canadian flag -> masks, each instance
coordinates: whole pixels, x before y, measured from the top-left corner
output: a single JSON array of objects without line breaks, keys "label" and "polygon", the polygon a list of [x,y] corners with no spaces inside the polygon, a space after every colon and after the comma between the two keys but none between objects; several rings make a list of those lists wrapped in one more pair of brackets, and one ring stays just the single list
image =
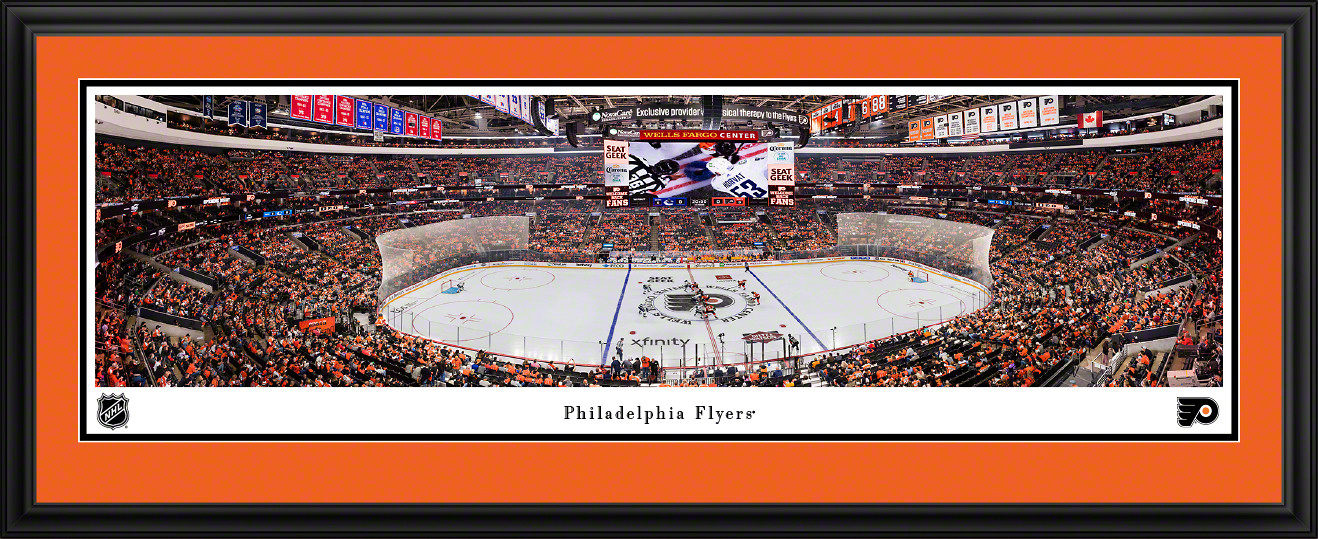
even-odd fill
[{"label": "canadian flag", "polygon": [[1095,111],[1097,112],[1083,113],[1078,119],[1078,126],[1081,128],[1093,128],[1100,127],[1102,123],[1102,111]]}]

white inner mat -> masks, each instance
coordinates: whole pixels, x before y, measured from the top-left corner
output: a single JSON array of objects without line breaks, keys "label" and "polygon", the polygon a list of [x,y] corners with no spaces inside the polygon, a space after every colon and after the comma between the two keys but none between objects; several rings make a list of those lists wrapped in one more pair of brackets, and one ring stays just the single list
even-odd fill
[{"label": "white inner mat", "polygon": [[[752,267],[731,264],[715,268],[605,267],[552,266],[533,262],[456,269],[437,276],[389,301],[384,308],[387,323],[402,332],[446,343],[518,357],[594,366],[612,360],[621,339],[624,358],[651,356],[671,368],[718,364],[743,364],[844,347],[942,322],[984,307],[990,298],[981,285],[930,270],[928,283],[911,282],[906,273],[921,268],[880,260],[807,261]],[[716,315],[707,319],[694,314],[694,296],[683,284],[693,279],[711,299]],[[749,344],[742,335],[765,332],[770,342]],[[784,348],[789,336],[799,342],[799,348]]]}]

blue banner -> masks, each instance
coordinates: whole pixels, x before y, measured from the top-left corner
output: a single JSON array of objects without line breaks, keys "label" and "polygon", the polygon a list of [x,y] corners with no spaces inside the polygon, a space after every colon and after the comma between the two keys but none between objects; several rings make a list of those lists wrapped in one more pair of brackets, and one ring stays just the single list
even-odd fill
[{"label": "blue banner", "polygon": [[204,95],[203,98],[203,116],[208,119],[213,118],[213,95]]},{"label": "blue banner", "polygon": [[385,132],[389,131],[389,115],[390,107],[380,104],[374,104],[374,130]]},{"label": "blue banner", "polygon": [[396,135],[400,135],[404,134],[404,128],[405,124],[404,117],[404,112],[400,109],[391,109],[391,119],[390,132]]},{"label": "blue banner", "polygon": [[247,116],[247,102],[243,101],[231,101],[228,106],[228,125],[248,125]]},{"label": "blue banner", "polygon": [[355,100],[355,127],[359,129],[371,130],[373,126],[373,103],[361,100]]},{"label": "blue banner", "polygon": [[252,127],[267,127],[266,110],[266,104],[262,103],[251,102],[249,105],[250,115],[250,120],[249,125]]}]

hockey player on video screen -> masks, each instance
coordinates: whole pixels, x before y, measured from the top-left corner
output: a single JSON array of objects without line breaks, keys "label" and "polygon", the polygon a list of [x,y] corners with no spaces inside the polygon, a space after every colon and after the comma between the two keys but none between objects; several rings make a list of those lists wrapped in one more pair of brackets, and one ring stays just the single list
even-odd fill
[{"label": "hockey player on video screen", "polygon": [[725,141],[714,143],[678,143],[634,145],[631,152],[631,171],[629,177],[630,194],[651,194],[663,198],[675,196],[697,198],[707,198],[713,196],[730,196],[756,198],[765,198],[768,194],[765,167],[766,157],[762,144],[741,144]]}]

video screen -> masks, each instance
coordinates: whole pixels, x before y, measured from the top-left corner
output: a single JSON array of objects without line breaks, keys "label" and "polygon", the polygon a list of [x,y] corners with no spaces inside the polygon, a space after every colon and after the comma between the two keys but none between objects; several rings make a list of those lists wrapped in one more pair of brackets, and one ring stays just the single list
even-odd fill
[{"label": "video screen", "polygon": [[[741,197],[751,199],[766,199],[769,193],[769,165],[773,163],[775,156],[766,142],[655,142],[631,141],[628,150],[628,177],[629,193],[632,197],[647,196],[663,199],[680,197],[695,200],[703,200],[718,197]],[[785,159],[791,160],[789,151]]]}]

